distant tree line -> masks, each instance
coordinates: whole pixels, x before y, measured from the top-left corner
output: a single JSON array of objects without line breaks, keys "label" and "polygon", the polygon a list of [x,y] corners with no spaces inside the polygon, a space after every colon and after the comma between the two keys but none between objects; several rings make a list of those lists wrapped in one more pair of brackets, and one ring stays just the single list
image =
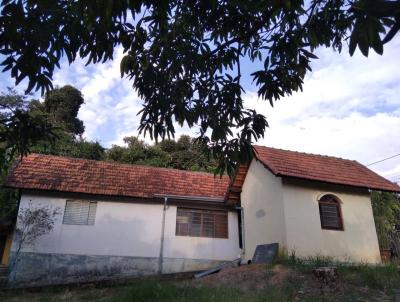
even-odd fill
[{"label": "distant tree line", "polygon": [[[23,155],[31,152],[98,160],[166,167],[187,170],[212,172],[216,166],[216,162],[210,158],[201,146],[196,140],[184,134],[176,140],[165,140],[156,144],[150,145],[136,137],[132,136],[124,138],[125,146],[114,145],[107,150],[99,142],[87,140],[82,137],[85,129],[83,121],[78,118],[78,112],[84,101],[82,93],[71,85],[52,90],[46,94],[43,101],[35,100],[27,100],[27,96],[20,95],[11,89],[0,96],[0,108],[7,108],[7,116],[14,116],[16,111],[21,111],[30,119],[40,126],[46,125],[48,129],[44,129],[42,133],[38,133],[33,140],[28,132],[17,135],[24,142],[24,146],[17,150],[13,149],[19,142],[15,141],[7,142],[7,145],[0,145],[3,153],[8,155],[2,158],[2,163],[11,162],[16,156]],[[14,128],[22,128],[18,125],[10,123],[1,126],[13,135],[16,131]],[[1,110],[0,114],[6,115],[6,110]],[[0,142],[6,144],[4,137]]]},{"label": "distant tree line", "polygon": [[[97,141],[86,140],[82,136],[85,129],[83,121],[78,118],[78,113],[84,101],[82,94],[79,90],[69,85],[46,92],[43,100],[29,99],[29,95],[22,95],[11,89],[0,94],[0,184],[3,182],[14,160],[29,153],[38,153],[106,161],[174,168],[185,170],[213,172],[217,166],[216,160],[212,159],[197,141],[189,136],[183,135],[176,140],[165,140],[156,144],[148,144],[136,137],[132,136],[124,138],[125,146],[113,145],[108,150]],[[14,213],[17,196],[16,190],[0,188],[0,218]]]}]

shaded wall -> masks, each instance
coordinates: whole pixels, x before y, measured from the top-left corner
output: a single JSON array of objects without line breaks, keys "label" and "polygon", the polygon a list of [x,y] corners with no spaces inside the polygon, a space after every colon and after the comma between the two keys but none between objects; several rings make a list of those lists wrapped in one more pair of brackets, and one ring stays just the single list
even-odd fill
[{"label": "shaded wall", "polygon": [[[57,216],[52,232],[43,236],[37,240],[34,246],[24,247],[19,255],[18,260],[10,275],[10,283],[15,286],[50,284],[72,282],[76,282],[133,276],[152,275],[159,273],[159,262],[163,205],[159,204],[153,204],[107,201],[98,201],[95,221],[95,225],[68,225],[62,224],[66,198],[50,196],[30,195],[22,194],[20,207],[25,207],[29,205],[39,207],[48,205],[60,209],[61,213]],[[228,214],[229,239],[200,238],[175,236],[177,206],[169,206],[166,212],[165,229],[164,257],[162,263],[162,273],[169,273],[200,270],[208,268],[227,260],[234,260],[239,253],[237,217],[235,211]],[[11,259],[15,258],[18,239],[15,235],[12,248]]]},{"label": "shaded wall", "polygon": [[241,203],[244,210],[245,246],[245,260],[251,260],[257,245],[277,242],[282,246],[286,246],[286,232],[283,203],[282,183],[281,178],[275,176],[258,161],[253,160],[248,171],[242,188],[241,199]]},{"label": "shaded wall", "polygon": [[[285,213],[285,219],[287,234],[287,249],[296,251],[296,255],[300,256],[313,256],[317,255],[330,256],[339,260],[353,262],[380,263],[380,255],[370,197],[368,191],[355,188],[349,188],[326,184],[320,184],[306,181],[294,180],[285,180],[283,186]],[[344,230],[330,230],[322,229],[320,220],[318,200],[322,195],[331,193],[335,195],[340,200],[343,223]]]}]

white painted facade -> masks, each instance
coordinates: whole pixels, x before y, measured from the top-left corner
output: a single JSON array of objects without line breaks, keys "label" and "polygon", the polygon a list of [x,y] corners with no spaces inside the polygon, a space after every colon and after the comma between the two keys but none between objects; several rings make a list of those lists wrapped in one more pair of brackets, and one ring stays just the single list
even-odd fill
[{"label": "white painted facade", "polygon": [[[239,231],[237,211],[228,211],[228,239],[216,238],[176,236],[176,225],[177,205],[168,205],[165,214],[165,222],[163,248],[161,253],[162,224],[164,204],[129,201],[85,199],[97,202],[95,225],[77,225],[63,224],[63,219],[66,201],[72,199],[62,195],[23,192],[20,202],[20,208],[35,207],[56,207],[60,213],[55,219],[54,227],[50,233],[40,237],[33,246],[25,247],[21,250],[22,260],[12,274],[10,281],[17,285],[60,283],[94,280],[111,277],[151,275],[157,273],[173,273],[206,269],[226,261],[230,261],[240,257],[244,260],[251,260],[258,244],[278,243],[289,252],[294,251],[298,257],[319,256],[329,256],[341,260],[357,262],[380,263],[380,255],[369,193],[365,190],[278,177],[274,176],[268,169],[257,160],[253,160],[250,166],[243,184],[241,195],[241,205],[243,209],[243,251],[239,246]],[[334,194],[340,200],[344,227],[344,231],[325,230],[321,228],[318,200],[322,195],[327,193]],[[16,253],[18,239],[14,238],[11,250],[11,256]],[[185,207],[184,200],[181,207]]]},{"label": "white painted facade", "polygon": [[[68,225],[62,223],[65,206],[67,198],[23,194],[21,198],[20,207],[38,207],[49,206],[60,209],[60,213],[56,218],[53,230],[49,233],[39,238],[34,246],[23,248],[24,252],[59,254],[94,255],[140,257],[159,258],[160,251],[163,208],[163,204],[153,204],[107,201],[98,201],[94,225]],[[165,218],[165,237],[163,253],[165,258],[216,260],[234,260],[240,255],[237,212],[228,212],[228,239],[175,236],[177,206],[168,206]],[[16,251],[16,245],[14,241],[12,251]],[[89,201],[97,201],[93,198]]]},{"label": "white painted facade", "polygon": [[285,223],[283,202],[282,181],[264,168],[258,161],[253,160],[248,171],[242,188],[241,199],[241,206],[243,206],[245,242],[245,256],[246,260],[251,260],[257,245],[262,244],[278,242],[282,246],[286,246]]},{"label": "white painted facade", "polygon": [[[300,257],[319,256],[329,256],[342,261],[377,263],[381,262],[378,242],[369,194],[367,190],[347,189],[341,186],[325,185],[314,182],[287,180],[275,176],[258,161],[253,160],[244,183],[241,196],[242,205],[244,209],[245,247],[245,259],[251,259],[257,245],[277,242],[290,252],[295,251],[296,255]],[[330,192],[338,197],[341,202],[341,206],[344,230],[340,231],[321,229],[318,202],[319,197]]]}]

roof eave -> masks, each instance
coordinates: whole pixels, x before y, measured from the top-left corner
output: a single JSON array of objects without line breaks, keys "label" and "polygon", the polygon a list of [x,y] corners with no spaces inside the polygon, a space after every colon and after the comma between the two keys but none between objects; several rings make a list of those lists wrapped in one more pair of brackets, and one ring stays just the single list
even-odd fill
[{"label": "roof eave", "polygon": [[400,187],[396,190],[391,190],[387,188],[381,188],[368,186],[362,185],[356,185],[343,183],[326,181],[327,180],[319,180],[303,177],[294,176],[290,175],[286,175],[281,173],[278,173],[274,176],[285,178],[296,179],[303,180],[320,183],[342,186],[354,188],[364,189],[368,190],[379,191],[395,193],[400,193]]}]

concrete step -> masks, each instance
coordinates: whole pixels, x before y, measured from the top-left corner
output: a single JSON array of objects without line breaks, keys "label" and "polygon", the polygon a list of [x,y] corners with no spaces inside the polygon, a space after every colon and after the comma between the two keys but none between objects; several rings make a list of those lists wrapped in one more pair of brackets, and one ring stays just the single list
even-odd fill
[{"label": "concrete step", "polygon": [[0,278],[4,276],[6,276],[7,277],[9,272],[9,268],[8,266],[0,265]]},{"label": "concrete step", "polygon": [[4,288],[7,287],[8,279],[7,277],[0,277],[0,288]]},{"label": "concrete step", "polygon": [[8,280],[9,271],[9,267],[4,265],[0,265],[0,288],[5,288],[7,286]]}]

